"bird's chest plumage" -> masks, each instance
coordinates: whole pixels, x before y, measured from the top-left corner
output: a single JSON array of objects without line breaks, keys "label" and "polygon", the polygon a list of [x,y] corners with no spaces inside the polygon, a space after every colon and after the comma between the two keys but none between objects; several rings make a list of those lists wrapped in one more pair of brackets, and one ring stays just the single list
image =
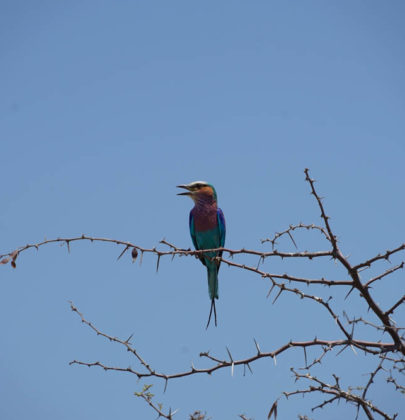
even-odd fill
[{"label": "bird's chest plumage", "polygon": [[217,216],[217,208],[213,206],[206,206],[202,207],[197,207],[193,208],[192,212],[194,223],[195,232],[205,232],[217,228],[218,223]]}]

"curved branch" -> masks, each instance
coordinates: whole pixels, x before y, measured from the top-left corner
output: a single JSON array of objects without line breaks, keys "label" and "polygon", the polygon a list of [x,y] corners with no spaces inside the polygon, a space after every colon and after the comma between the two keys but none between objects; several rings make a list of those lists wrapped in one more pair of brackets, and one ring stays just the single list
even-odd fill
[{"label": "curved branch", "polygon": [[220,359],[210,355],[208,351],[200,353],[200,357],[206,358],[216,363],[208,368],[196,368],[192,365],[190,369],[180,372],[169,374],[157,371],[151,367],[131,344],[130,340],[132,336],[125,340],[120,339],[107,334],[99,330],[90,322],[86,320],[81,312],[70,302],[71,310],[79,316],[82,322],[93,330],[96,334],[101,336],[110,341],[121,345],[134,356],[145,370],[143,372],[136,370],[131,367],[115,367],[106,365],[98,361],[94,362],[86,362],[75,360],[71,361],[70,365],[80,365],[90,367],[99,367],[107,371],[117,371],[130,373],[136,375],[138,379],[148,377],[156,377],[167,381],[173,379],[185,377],[197,374],[211,374],[219,369],[230,368],[233,370],[235,366],[246,366],[250,369],[250,364],[262,358],[270,358],[275,361],[277,356],[293,348],[325,347],[329,349],[337,347],[347,348],[349,346],[353,346],[372,354],[379,354],[382,352],[390,351],[394,346],[390,343],[386,343],[351,339],[339,340],[323,340],[316,338],[309,341],[290,341],[272,352],[262,352],[256,342],[257,354],[240,360],[233,360],[228,349],[229,360]]}]

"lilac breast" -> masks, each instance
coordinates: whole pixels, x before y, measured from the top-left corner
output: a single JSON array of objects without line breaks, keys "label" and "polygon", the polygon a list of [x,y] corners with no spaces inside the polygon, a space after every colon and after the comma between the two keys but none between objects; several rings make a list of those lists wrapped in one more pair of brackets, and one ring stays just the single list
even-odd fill
[{"label": "lilac breast", "polygon": [[200,207],[194,207],[191,212],[193,216],[194,222],[194,227],[197,232],[207,231],[217,227],[217,208],[213,204],[208,206]]}]

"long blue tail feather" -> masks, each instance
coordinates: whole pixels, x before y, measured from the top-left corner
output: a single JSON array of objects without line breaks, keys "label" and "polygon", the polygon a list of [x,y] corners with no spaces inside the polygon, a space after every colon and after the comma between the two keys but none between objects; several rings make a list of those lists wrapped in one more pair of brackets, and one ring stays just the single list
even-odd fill
[{"label": "long blue tail feather", "polygon": [[208,284],[209,296],[211,300],[216,299],[218,299],[218,276],[217,265],[215,264],[207,264]]}]

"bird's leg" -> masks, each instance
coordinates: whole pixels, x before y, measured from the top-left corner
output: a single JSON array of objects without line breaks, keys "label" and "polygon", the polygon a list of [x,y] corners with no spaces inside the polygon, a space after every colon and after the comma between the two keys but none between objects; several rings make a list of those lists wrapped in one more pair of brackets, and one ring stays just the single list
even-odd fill
[{"label": "bird's leg", "polygon": [[217,326],[217,318],[215,302],[215,298],[214,297],[211,301],[211,306],[208,321],[206,327],[207,330],[209,326],[212,314],[213,309],[214,311],[214,316],[215,326]]}]

